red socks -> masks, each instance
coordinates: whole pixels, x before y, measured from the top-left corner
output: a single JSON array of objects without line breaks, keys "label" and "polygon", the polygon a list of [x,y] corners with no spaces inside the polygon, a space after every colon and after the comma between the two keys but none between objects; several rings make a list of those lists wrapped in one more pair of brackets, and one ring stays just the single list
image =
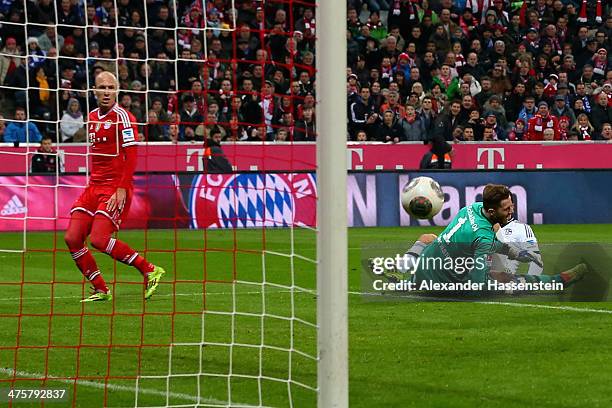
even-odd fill
[{"label": "red socks", "polygon": [[136,257],[133,262],[132,265],[138,269],[142,274],[146,276],[148,273],[153,272],[154,268],[154,265],[146,260],[145,258],[141,256],[136,253]]},{"label": "red socks", "polygon": [[77,251],[71,251],[71,255],[81,272],[92,284],[97,291],[108,292],[108,288],[101,274],[93,257],[87,247],[84,247]]},{"label": "red socks", "polygon": [[111,237],[108,242],[104,251],[113,258],[125,264],[135,266],[144,276],[148,273],[153,271],[154,265],[148,262],[125,243],[121,241]]},{"label": "red socks", "polygon": [[96,290],[107,293],[108,288],[92,255],[84,242],[88,233],[93,247],[109,255],[116,260],[136,268],[145,276],[154,270],[154,266],[125,243],[112,237],[114,226],[107,218],[96,218],[93,222],[86,213],[74,212],[65,239],[74,260],[81,272],[92,284]]}]

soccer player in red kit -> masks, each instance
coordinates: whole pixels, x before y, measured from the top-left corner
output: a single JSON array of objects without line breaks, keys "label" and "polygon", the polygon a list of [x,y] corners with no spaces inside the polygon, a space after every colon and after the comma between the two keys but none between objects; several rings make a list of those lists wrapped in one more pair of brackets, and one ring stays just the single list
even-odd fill
[{"label": "soccer player in red kit", "polygon": [[65,241],[78,267],[93,286],[93,293],[81,301],[86,302],[111,300],[112,296],[85,241],[88,236],[93,247],[119,261],[137,268],[143,276],[146,283],[145,298],[149,299],[156,289],[165,270],[150,263],[125,243],[113,237],[113,233],[119,229],[121,222],[128,214],[132,196],[132,181],[136,163],[137,141],[137,129],[135,117],[116,103],[117,87],[117,78],[111,72],[102,72],[95,79],[95,91],[98,107],[89,114],[88,123],[88,140],[90,144],[92,166],[88,186],[72,206],[70,223],[65,234]]}]

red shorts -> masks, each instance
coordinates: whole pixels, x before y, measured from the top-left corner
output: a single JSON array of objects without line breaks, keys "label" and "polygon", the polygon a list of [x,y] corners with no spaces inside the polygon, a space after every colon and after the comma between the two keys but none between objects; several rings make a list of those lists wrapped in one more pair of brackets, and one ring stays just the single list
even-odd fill
[{"label": "red shorts", "polygon": [[122,210],[116,209],[112,213],[108,212],[106,203],[115,192],[117,188],[108,186],[95,186],[89,185],[73,204],[70,212],[71,214],[75,211],[82,211],[93,217],[97,214],[101,214],[109,218],[112,222],[117,231],[121,223],[128,215],[132,197],[132,189],[128,189],[125,203]]}]

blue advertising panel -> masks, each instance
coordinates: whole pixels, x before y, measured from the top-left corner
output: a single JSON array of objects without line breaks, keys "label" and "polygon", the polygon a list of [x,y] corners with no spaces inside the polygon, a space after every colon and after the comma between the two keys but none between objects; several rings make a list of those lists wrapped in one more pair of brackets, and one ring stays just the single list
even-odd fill
[{"label": "blue advertising panel", "polygon": [[[462,207],[475,201],[480,201],[483,188],[487,183],[505,184],[512,190],[515,203],[515,216],[522,222],[534,224],[612,223],[612,191],[609,186],[612,179],[612,171],[605,170],[597,171],[541,171],[527,172],[523,171],[511,172],[507,171],[495,172],[405,172],[353,173],[349,175],[348,186],[349,226],[369,226],[446,225]],[[442,210],[431,220],[412,220],[400,206],[400,190],[411,178],[426,176],[433,178],[442,186],[446,199]]]}]

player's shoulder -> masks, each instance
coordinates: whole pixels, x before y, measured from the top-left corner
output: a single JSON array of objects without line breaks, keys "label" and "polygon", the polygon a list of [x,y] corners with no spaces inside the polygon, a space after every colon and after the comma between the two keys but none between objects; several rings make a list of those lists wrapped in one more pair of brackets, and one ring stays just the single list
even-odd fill
[{"label": "player's shoulder", "polygon": [[536,240],[535,235],[532,229],[528,224],[522,223],[514,219],[499,230],[497,235],[500,240],[505,242],[518,241],[525,241]]},{"label": "player's shoulder", "polygon": [[88,116],[90,120],[95,119],[97,119],[99,116],[99,108],[96,108],[90,112]]},{"label": "player's shoulder", "polygon": [[126,127],[134,125],[136,123],[136,119],[135,117],[131,112],[117,104],[113,107],[113,112],[117,115],[118,121],[122,123]]}]

